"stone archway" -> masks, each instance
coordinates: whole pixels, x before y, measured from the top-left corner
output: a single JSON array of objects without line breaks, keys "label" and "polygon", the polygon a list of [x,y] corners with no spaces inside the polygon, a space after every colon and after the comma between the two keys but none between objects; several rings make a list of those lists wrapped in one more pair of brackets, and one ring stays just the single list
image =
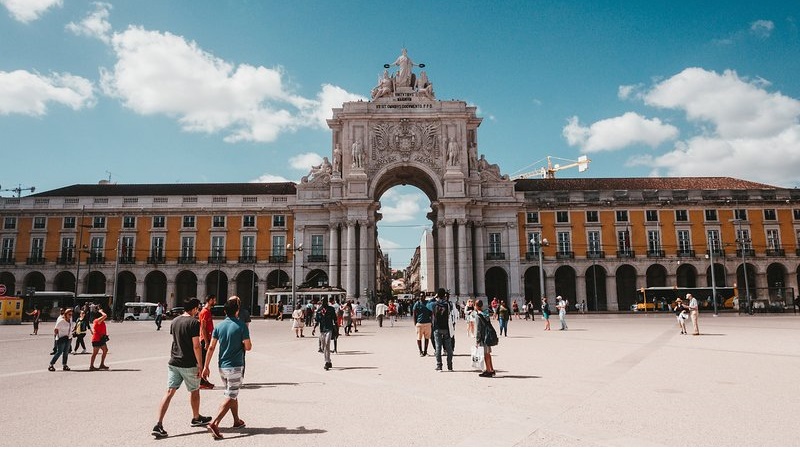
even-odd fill
[{"label": "stone archway", "polygon": [[726,271],[725,266],[721,264],[715,263],[714,266],[714,274],[713,283],[712,280],[711,267],[709,266],[706,270],[706,286],[711,286],[715,283],[717,287],[722,287],[727,286],[726,275]]},{"label": "stone archway", "polygon": [[663,287],[667,286],[667,270],[663,265],[659,264],[653,264],[648,267],[646,274],[646,287]]},{"label": "stone archway", "polygon": [[305,278],[304,284],[309,287],[320,287],[329,285],[328,277],[325,271],[321,269],[314,269],[307,274]]},{"label": "stone archway", "polygon": [[586,269],[585,275],[586,291],[587,295],[586,302],[587,309],[590,311],[604,311],[608,309],[607,303],[607,274],[605,268],[595,264]]},{"label": "stone archway", "polygon": [[697,270],[693,265],[689,264],[683,264],[678,267],[676,273],[677,287],[688,287],[692,288],[697,287]]},{"label": "stone archway", "polygon": [[586,299],[577,299],[576,286],[576,271],[570,266],[561,266],[556,271],[554,275],[555,281],[555,295],[561,296],[569,301],[569,306],[574,307],[578,301]]},{"label": "stone archway", "polygon": [[242,306],[247,308],[252,315],[258,315],[258,278],[255,272],[249,269],[243,271],[236,275],[236,295],[240,298]]},{"label": "stone archway", "polygon": [[54,285],[53,290],[58,291],[75,292],[75,277],[73,273],[68,271],[62,271],[57,274],[54,279]]},{"label": "stone archway", "polygon": [[6,286],[7,295],[16,295],[16,280],[13,274],[9,272],[0,272],[0,283]]},{"label": "stone archway", "polygon": [[115,316],[123,313],[125,303],[137,301],[136,284],[136,276],[130,271],[126,270],[119,273],[117,279],[116,295],[114,309]]},{"label": "stone archway", "polygon": [[223,270],[213,270],[207,275],[205,280],[206,288],[206,295],[215,295],[217,299],[217,304],[223,305],[228,297],[229,288],[228,285],[228,277]]},{"label": "stone archway", "polygon": [[145,285],[145,292],[144,301],[153,303],[164,302],[166,305],[167,284],[167,280],[166,276],[163,272],[156,270],[147,273],[144,281]]},{"label": "stone archway", "polygon": [[780,263],[772,263],[767,267],[766,276],[768,291],[768,296],[771,301],[777,302],[786,300],[785,288],[786,286],[786,277],[787,271],[784,265]]},{"label": "stone archway", "polygon": [[197,276],[192,270],[184,270],[177,274],[175,282],[175,305],[182,305],[185,300],[197,297],[197,291],[198,281]]},{"label": "stone archway", "polygon": [[106,276],[102,272],[96,271],[92,271],[87,274],[85,281],[85,287],[84,291],[88,294],[106,294]]},{"label": "stone archway", "polygon": [[290,280],[289,276],[285,271],[281,270],[272,270],[268,275],[266,280],[267,284],[267,289],[274,289],[287,286]]},{"label": "stone archway", "polygon": [[619,267],[616,272],[617,297],[618,307],[619,311],[628,311],[637,300],[636,282],[637,274],[636,269],[630,265],[626,264]]},{"label": "stone archway", "polygon": [[485,281],[487,298],[489,299],[496,298],[500,301],[506,302],[507,305],[510,305],[508,294],[508,276],[506,271],[499,267],[493,267],[486,271]]},{"label": "stone archway", "polygon": [[537,308],[543,295],[541,291],[539,267],[537,266],[532,266],[525,271],[524,278],[524,297],[527,303],[530,299]]},{"label": "stone archway", "polygon": [[24,279],[23,284],[25,288],[35,288],[36,291],[45,291],[46,289],[45,277],[41,272],[35,271],[27,274]]},{"label": "stone archway", "polygon": [[746,268],[747,282],[745,282],[745,270],[743,265],[741,263],[737,268],[736,273],[737,279],[737,283],[740,299],[740,305],[742,304],[742,300],[747,301],[747,295],[749,291],[750,300],[755,300],[758,296],[757,290],[759,287],[757,286],[756,267],[747,262]]}]

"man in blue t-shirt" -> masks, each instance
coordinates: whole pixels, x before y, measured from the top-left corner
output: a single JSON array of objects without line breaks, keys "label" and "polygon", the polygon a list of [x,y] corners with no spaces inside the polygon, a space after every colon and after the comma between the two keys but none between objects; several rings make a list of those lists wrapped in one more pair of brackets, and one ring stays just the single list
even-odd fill
[{"label": "man in blue t-shirt", "polygon": [[[431,339],[431,311],[422,298],[421,298],[412,306],[412,315],[415,321],[416,331],[416,336],[419,353],[421,357],[427,356],[427,351],[430,339]],[[422,342],[424,338],[424,349]]]},{"label": "man in blue t-shirt", "polygon": [[224,438],[219,430],[219,424],[230,409],[234,419],[233,428],[243,428],[245,424],[238,414],[238,393],[243,381],[244,357],[245,351],[251,350],[252,345],[248,328],[238,317],[240,302],[239,297],[232,297],[224,304],[225,312],[227,317],[214,328],[203,369],[203,376],[207,377],[209,373],[209,363],[218,343],[220,350],[218,361],[219,365],[220,376],[225,386],[224,395],[225,399],[221,405],[218,413],[212,422],[208,424],[208,429],[216,440]]}]

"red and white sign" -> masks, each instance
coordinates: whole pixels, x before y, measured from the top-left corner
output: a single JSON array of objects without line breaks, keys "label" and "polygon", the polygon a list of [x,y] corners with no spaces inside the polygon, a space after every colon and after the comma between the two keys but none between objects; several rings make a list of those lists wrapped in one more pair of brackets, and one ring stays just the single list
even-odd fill
[{"label": "red and white sign", "polygon": [[0,284],[0,296],[1,296],[5,295],[6,291],[6,286],[4,284]]}]

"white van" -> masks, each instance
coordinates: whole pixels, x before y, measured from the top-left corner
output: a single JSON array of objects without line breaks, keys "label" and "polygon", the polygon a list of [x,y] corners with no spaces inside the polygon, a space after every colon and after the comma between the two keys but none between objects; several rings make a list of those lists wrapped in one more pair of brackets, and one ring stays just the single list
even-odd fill
[{"label": "white van", "polygon": [[125,305],[124,320],[155,320],[155,312],[158,305],[159,304],[146,302],[126,302]]}]

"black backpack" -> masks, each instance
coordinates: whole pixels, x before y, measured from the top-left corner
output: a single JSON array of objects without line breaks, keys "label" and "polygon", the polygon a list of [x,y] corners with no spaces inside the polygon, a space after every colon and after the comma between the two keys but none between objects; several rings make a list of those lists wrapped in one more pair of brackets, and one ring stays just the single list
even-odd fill
[{"label": "black backpack", "polygon": [[484,325],[484,335],[483,344],[487,346],[495,346],[499,344],[499,338],[490,320],[483,317],[480,317]]},{"label": "black backpack", "polygon": [[448,323],[449,317],[449,310],[448,305],[437,302],[434,312],[437,323]]}]

